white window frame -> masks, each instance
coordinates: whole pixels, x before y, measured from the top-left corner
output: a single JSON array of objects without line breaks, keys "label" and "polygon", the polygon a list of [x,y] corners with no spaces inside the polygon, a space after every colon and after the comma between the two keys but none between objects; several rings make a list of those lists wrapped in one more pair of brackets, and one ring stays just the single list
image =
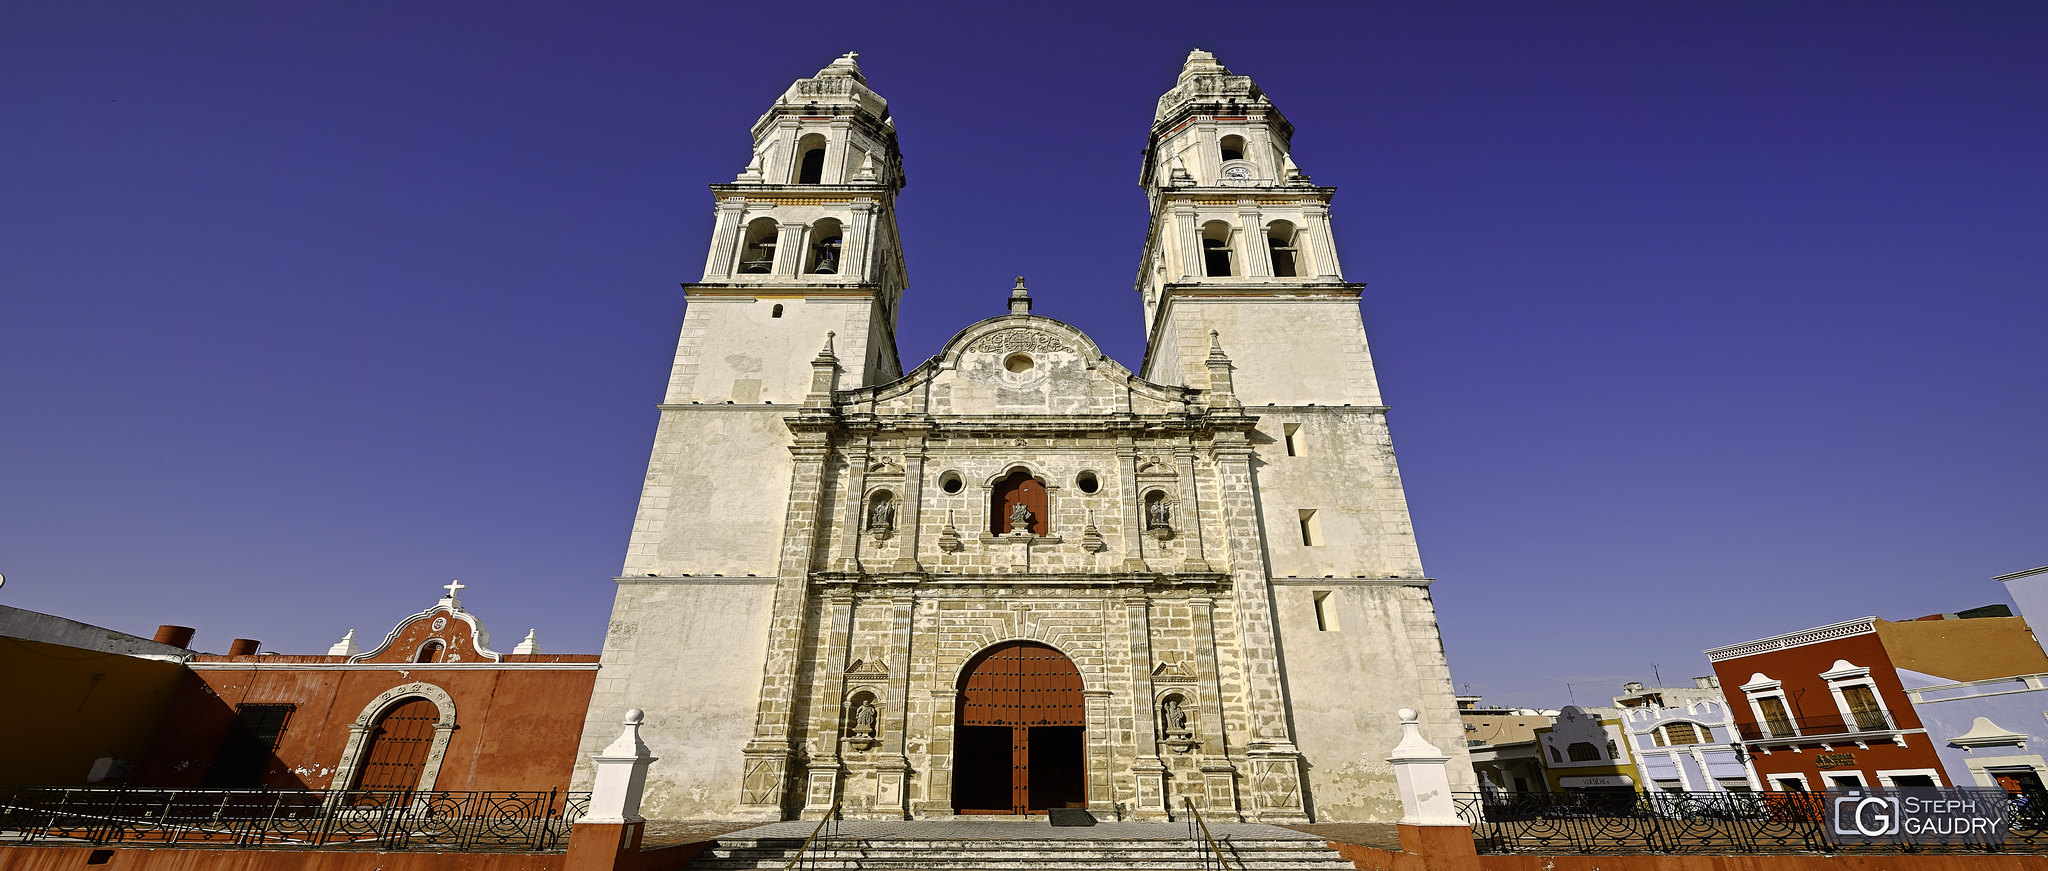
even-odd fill
[{"label": "white window frame", "polygon": [[1875,698],[1889,730],[1898,730],[1899,723],[1893,716],[1880,689],[1870,677],[1870,668],[1853,665],[1846,660],[1838,659],[1830,669],[1817,675],[1825,680],[1845,726],[1859,732],[1865,731],[1856,725],[1854,715],[1846,699],[1845,690],[1857,686],[1867,687]]},{"label": "white window frame", "polygon": [[[1799,737],[1802,733],[1796,716],[1782,687],[1782,682],[1768,677],[1759,671],[1747,682],[1738,688],[1744,692],[1760,732],[1774,738],[1783,737]],[[1769,721],[1761,707],[1760,701],[1766,698],[1777,698],[1785,710],[1791,729],[1791,736],[1779,736],[1772,732]]]},{"label": "white window frame", "polygon": [[1948,786],[1941,770],[1937,768],[1917,768],[1911,769],[1879,770],[1876,774],[1881,785],[1888,788],[1895,786],[1894,780],[1899,776],[1928,775],[1933,779],[1935,786],[1939,787]]},{"label": "white window frame", "polygon": [[1807,775],[1803,773],[1770,773],[1762,776],[1770,786],[1770,791],[1781,792],[1787,792],[1788,790],[1783,789],[1780,780],[1797,780],[1801,785],[1803,791],[1812,791],[1812,785]]},{"label": "white window frame", "polygon": [[1831,780],[1836,777],[1852,776],[1858,781],[1857,786],[1866,789],[1869,785],[1869,778],[1861,770],[1851,769],[1834,769],[1820,772],[1821,778],[1827,782],[1826,788],[1839,788]]}]

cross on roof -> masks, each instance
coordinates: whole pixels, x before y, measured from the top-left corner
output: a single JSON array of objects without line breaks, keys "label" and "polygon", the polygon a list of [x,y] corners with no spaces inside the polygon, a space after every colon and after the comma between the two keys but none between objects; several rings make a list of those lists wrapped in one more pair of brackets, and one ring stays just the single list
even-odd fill
[{"label": "cross on roof", "polygon": [[450,584],[444,585],[444,589],[448,590],[447,598],[452,599],[456,598],[456,593],[461,589],[467,588],[468,585],[464,585],[458,580],[451,580]]}]

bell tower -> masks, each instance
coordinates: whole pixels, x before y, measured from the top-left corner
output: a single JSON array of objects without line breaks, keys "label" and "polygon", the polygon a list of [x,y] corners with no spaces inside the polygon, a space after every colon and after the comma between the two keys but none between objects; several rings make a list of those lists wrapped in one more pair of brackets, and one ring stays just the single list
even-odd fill
[{"label": "bell tower", "polygon": [[1329,224],[1333,188],[1314,185],[1291,157],[1293,127],[1249,76],[1234,75],[1208,51],[1191,51],[1173,87],[1159,99],[1139,181],[1150,199],[1151,221],[1136,283],[1144,309],[1149,344],[1140,374],[1159,383],[1206,388],[1209,333],[1216,330],[1237,367],[1234,387],[1245,404],[1379,403],[1358,306],[1361,286],[1345,282]]},{"label": "bell tower", "polygon": [[894,198],[906,183],[887,102],[868,87],[852,52],[810,77],[795,81],[752,126],[752,155],[733,183],[712,185],[717,216],[701,281],[685,286],[689,305],[668,396],[669,403],[796,404],[811,386],[809,360],[832,331],[842,369],[841,390],[896,379],[901,373],[895,342],[897,308],[907,283],[894,212]]}]

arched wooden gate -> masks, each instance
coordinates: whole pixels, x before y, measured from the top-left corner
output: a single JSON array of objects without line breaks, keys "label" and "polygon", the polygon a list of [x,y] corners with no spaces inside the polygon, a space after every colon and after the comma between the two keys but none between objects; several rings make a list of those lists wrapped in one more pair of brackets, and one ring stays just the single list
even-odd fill
[{"label": "arched wooden gate", "polygon": [[953,802],[956,813],[970,814],[1042,812],[1051,807],[1085,807],[1085,713],[1081,677],[1073,662],[1057,650],[1034,642],[1016,641],[995,645],[971,662],[960,681],[953,772]]}]

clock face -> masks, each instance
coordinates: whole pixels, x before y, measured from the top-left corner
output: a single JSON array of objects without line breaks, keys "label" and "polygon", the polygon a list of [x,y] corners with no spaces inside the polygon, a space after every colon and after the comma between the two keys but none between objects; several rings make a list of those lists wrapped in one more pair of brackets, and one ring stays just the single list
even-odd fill
[{"label": "clock face", "polygon": [[1245,181],[1250,179],[1250,173],[1248,168],[1240,165],[1226,167],[1223,174],[1225,178],[1232,181]]}]

